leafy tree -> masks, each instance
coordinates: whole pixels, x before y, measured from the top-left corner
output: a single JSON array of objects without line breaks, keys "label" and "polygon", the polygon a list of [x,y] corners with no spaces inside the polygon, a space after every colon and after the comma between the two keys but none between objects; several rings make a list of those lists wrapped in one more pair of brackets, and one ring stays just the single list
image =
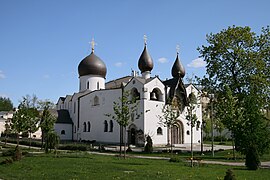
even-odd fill
[{"label": "leafy tree", "polygon": [[[216,34],[210,33],[207,37],[208,46],[203,46],[198,49],[201,55],[207,63],[206,68],[207,75],[200,81],[207,92],[214,93],[217,97],[217,106],[222,103],[229,108],[219,112],[217,116],[222,120],[229,130],[231,130],[235,140],[236,149],[246,155],[246,161],[247,161],[249,152],[257,153],[261,155],[269,149],[270,143],[270,130],[263,110],[269,108],[270,90],[270,65],[269,61],[270,53],[270,34],[269,27],[263,28],[261,34],[257,35],[248,27],[237,27],[233,26],[223,30]],[[225,96],[229,87],[233,101]],[[250,168],[247,162],[246,162],[247,167]]]},{"label": "leafy tree", "polygon": [[193,128],[199,123],[201,123],[198,120],[197,115],[196,117],[196,112],[194,112],[194,110],[196,111],[197,100],[197,99],[194,93],[192,91],[189,95],[188,99],[189,101],[189,105],[187,106],[188,116],[187,114],[186,118],[188,121],[188,125],[190,125],[191,129],[191,165],[193,168]]},{"label": "leafy tree", "polygon": [[[46,134],[47,134],[52,131],[53,131],[55,120],[56,122],[56,117],[55,117],[51,114],[49,110],[53,108],[54,108],[54,103],[49,100],[41,101],[42,100],[38,101],[39,109],[43,111],[42,112],[40,123],[40,126],[42,134],[42,146],[43,148],[43,143],[45,138],[45,143],[49,144],[48,139],[47,137],[46,139]],[[48,149],[45,149],[46,152],[48,152]],[[46,147],[48,147],[47,144]]]},{"label": "leafy tree", "polygon": [[13,105],[10,99],[9,98],[1,97],[0,98],[0,111],[11,111],[13,109]]},{"label": "leafy tree", "polygon": [[56,150],[54,151],[56,152],[58,144],[59,144],[59,137],[55,132],[51,131],[46,134],[46,138],[47,140],[45,141],[49,143],[45,143],[45,149],[47,154],[49,151],[48,152],[49,148],[51,152],[52,149]]},{"label": "leafy tree", "polygon": [[158,115],[159,121],[160,119],[159,123],[163,126],[168,128],[169,130],[170,128],[171,136],[171,144],[170,142],[171,148],[171,153],[173,153],[173,146],[172,142],[173,132],[172,130],[173,126],[177,124],[177,117],[179,117],[180,113],[180,111],[178,105],[177,100],[178,99],[174,98],[171,104],[167,104],[163,106],[162,112],[162,116]]},{"label": "leafy tree", "polygon": [[30,134],[30,138],[29,139],[30,143],[29,144],[29,148],[31,145],[31,134],[37,131],[38,127],[37,128],[37,124],[39,121],[39,113],[36,107],[36,104],[37,98],[34,94],[32,98],[28,95],[26,95],[21,102],[18,108],[18,109],[17,113],[16,111],[11,121],[11,127],[14,132],[17,133],[17,144],[19,144],[19,134],[22,133],[26,132]]},{"label": "leafy tree", "polygon": [[41,117],[41,121],[40,125],[42,132],[42,147],[43,145],[43,139],[45,139],[45,152],[48,153],[48,149],[50,146],[48,145],[52,142],[49,141],[53,138],[50,138],[48,134],[53,132],[54,124],[56,120],[56,117],[55,117],[51,114],[49,110],[49,106],[47,106],[43,111]]},{"label": "leafy tree", "polygon": [[[105,114],[105,116],[109,117],[116,121],[120,126],[120,128],[123,127],[124,129],[124,134],[123,132],[124,137],[122,136],[121,135],[121,130],[120,133],[120,137],[122,137],[122,140],[119,140],[123,142],[123,138],[124,140],[124,159],[126,156],[126,128],[132,121],[132,114],[137,110],[138,102],[136,102],[136,99],[129,97],[131,96],[129,91],[124,91],[122,96],[118,99],[120,100],[118,101],[113,102],[113,107],[114,115],[112,114]],[[121,154],[121,149],[120,151],[120,156]],[[120,141],[120,145],[121,147],[121,143]]]}]

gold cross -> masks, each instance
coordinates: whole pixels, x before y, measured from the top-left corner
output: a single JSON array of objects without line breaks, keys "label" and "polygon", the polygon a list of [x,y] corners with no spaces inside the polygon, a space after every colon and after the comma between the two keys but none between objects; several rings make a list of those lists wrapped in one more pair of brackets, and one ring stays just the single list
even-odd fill
[{"label": "gold cross", "polygon": [[94,40],[94,39],[93,37],[91,43],[90,41],[92,52],[94,52],[94,49],[96,44]]},{"label": "gold cross", "polygon": [[144,40],[144,44],[147,45],[147,36],[145,34],[143,38]]},{"label": "gold cross", "polygon": [[178,53],[179,55],[180,49],[180,47],[178,43],[176,46],[177,55]]}]

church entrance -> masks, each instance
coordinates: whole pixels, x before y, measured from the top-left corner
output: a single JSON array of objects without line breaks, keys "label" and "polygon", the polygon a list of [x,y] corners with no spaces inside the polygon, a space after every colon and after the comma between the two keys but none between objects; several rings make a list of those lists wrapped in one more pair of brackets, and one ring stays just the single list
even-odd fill
[{"label": "church entrance", "polygon": [[183,126],[181,122],[178,122],[174,125],[173,126],[171,130],[172,131],[171,134],[171,140],[172,144],[182,144],[184,143],[183,138],[184,140],[183,135]]},{"label": "church entrance", "polygon": [[137,132],[136,134],[137,128],[134,124],[133,124],[129,126],[128,135],[128,144],[131,145],[136,145],[136,140]]}]

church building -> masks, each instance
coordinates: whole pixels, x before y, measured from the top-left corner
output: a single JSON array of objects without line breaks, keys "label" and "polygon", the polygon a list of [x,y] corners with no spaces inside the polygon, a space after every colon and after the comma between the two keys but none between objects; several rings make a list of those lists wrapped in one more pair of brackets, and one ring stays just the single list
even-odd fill
[{"label": "church building", "polygon": [[[177,51],[176,59],[171,70],[172,78],[168,80],[163,81],[157,76],[151,76],[151,72],[154,66],[153,61],[147,49],[146,39],[143,51],[138,60],[138,67],[141,74],[134,72],[129,76],[122,77],[105,83],[107,69],[106,65],[94,52],[94,42],[92,42],[92,52],[81,61],[78,66],[79,82],[79,92],[64,97],[60,97],[57,103],[58,118],[55,124],[55,130],[62,140],[85,141],[91,141],[112,144],[119,144],[120,134],[120,126],[116,121],[105,115],[107,114],[114,114],[113,105],[114,102],[119,102],[124,92],[128,91],[132,97],[136,99],[137,107],[136,111],[131,115],[131,122],[127,127],[127,136],[125,140],[129,145],[143,146],[146,142],[146,136],[149,135],[152,139],[154,146],[166,145],[171,143],[175,145],[191,143],[191,127],[189,122],[186,117],[188,114],[186,97],[192,92],[197,98],[197,103],[193,111],[196,115],[199,123],[193,128],[193,143],[200,143],[201,135],[202,110],[199,98],[201,92],[192,84],[184,85],[182,81],[185,74],[185,70],[179,58],[179,54]],[[160,118],[163,114],[162,109],[169,99],[177,95],[184,96],[183,100],[181,112],[172,128],[166,127],[160,123]]]}]

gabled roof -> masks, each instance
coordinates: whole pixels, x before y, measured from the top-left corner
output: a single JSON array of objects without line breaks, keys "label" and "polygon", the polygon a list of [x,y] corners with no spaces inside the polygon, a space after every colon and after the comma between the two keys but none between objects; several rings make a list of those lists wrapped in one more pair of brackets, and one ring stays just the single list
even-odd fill
[{"label": "gabled roof", "polygon": [[60,109],[62,110],[57,110],[58,115],[56,123],[69,124],[73,124],[72,119],[71,120],[69,112],[68,110]]}]

